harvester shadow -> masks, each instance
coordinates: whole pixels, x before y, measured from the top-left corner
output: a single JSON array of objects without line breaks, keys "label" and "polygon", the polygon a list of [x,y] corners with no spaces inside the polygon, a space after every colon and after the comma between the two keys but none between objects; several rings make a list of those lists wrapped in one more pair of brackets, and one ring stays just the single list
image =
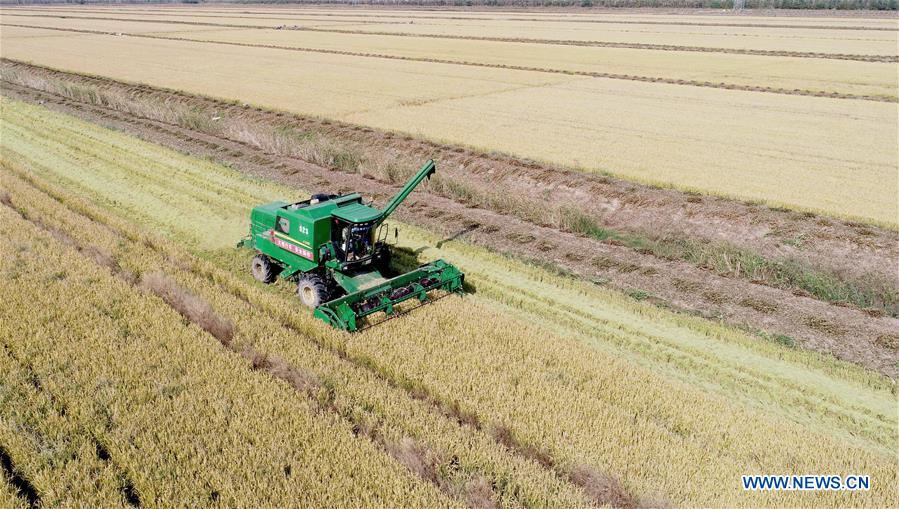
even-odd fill
[{"label": "harvester shadow", "polygon": [[456,233],[438,242],[435,246],[439,249],[446,243],[455,240],[465,234],[475,230],[480,227],[480,224],[474,223],[462,229]]},{"label": "harvester shadow", "polygon": [[[421,255],[427,249],[434,246],[426,245],[414,250],[406,247],[394,246],[392,249],[392,265],[386,277],[393,277],[415,269],[428,262]],[[476,287],[467,280],[463,280],[463,289],[465,293],[476,293]],[[458,237],[458,233],[457,235],[451,238]]]}]

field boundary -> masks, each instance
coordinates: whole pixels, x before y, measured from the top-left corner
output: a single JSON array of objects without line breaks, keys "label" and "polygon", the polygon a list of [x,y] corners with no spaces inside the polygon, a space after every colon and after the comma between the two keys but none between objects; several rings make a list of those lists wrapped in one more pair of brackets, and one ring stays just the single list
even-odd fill
[{"label": "field boundary", "polygon": [[689,80],[599,72],[581,71],[464,61],[406,56],[314,48],[245,43],[134,33],[101,31],[81,29],[51,28],[37,26],[0,23],[0,26],[7,26],[32,29],[42,29],[66,32],[172,41],[179,42],[257,48],[369,58],[488,68],[588,77],[593,78],[621,80],[722,89],[740,91],[819,97],[835,99],[845,99],[895,103],[899,103],[899,96],[894,97],[850,94],[834,92],[814,91],[734,84],[721,82],[715,83],[707,81]]},{"label": "field boundary", "polygon": [[578,46],[612,48],[648,50],[713,53],[779,57],[810,58],[890,63],[899,62],[899,56],[810,52],[724,48],[701,46],[690,46],[644,43],[632,43],[601,41],[584,41],[560,39],[485,37],[467,36],[458,36],[446,34],[420,34],[404,32],[390,32],[360,31],[302,27],[295,30],[305,31],[349,34],[411,37],[517,43],[528,43],[548,45]]},{"label": "field boundary", "polygon": [[[402,32],[350,30],[296,26],[286,26],[282,29],[299,31],[359,35],[406,37],[514,43],[530,43],[535,44],[630,49],[714,53],[760,56],[829,59],[885,63],[899,63],[899,56],[895,55],[842,54],[830,53],[727,48],[639,43],[631,43],[600,41],[585,41],[558,39],[487,37],[489,36],[465,36],[446,34],[422,34]],[[14,14],[4,14],[8,16],[37,17],[61,19],[78,19],[171,24],[193,26],[205,26],[265,30],[278,30],[282,27],[263,25],[248,25],[182,21],[99,17]]]}]

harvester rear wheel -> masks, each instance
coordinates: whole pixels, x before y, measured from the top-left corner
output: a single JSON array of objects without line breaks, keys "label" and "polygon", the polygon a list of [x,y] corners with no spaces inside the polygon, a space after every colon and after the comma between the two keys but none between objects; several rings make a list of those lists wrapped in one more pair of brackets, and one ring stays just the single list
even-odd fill
[{"label": "harvester rear wheel", "polygon": [[277,274],[277,269],[267,256],[258,253],[252,260],[251,268],[251,272],[255,279],[261,282],[268,284],[273,282]]},{"label": "harvester rear wheel", "polygon": [[310,308],[314,308],[327,301],[329,293],[327,284],[321,277],[315,274],[305,274],[298,280],[297,293],[302,303]]}]

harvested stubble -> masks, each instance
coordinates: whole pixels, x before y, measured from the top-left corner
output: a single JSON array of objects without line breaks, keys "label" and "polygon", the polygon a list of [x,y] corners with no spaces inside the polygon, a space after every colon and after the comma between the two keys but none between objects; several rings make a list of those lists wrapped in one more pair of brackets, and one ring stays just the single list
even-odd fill
[{"label": "harvested stubble", "polygon": [[[4,56],[58,68],[234,99],[277,109],[286,109],[479,148],[500,151],[589,171],[606,171],[636,180],[867,220],[895,225],[895,184],[897,159],[894,151],[897,104],[749,92],[421,62],[383,61],[364,57],[320,54],[189,42],[78,34],[65,38],[52,31],[3,27]],[[801,184],[804,193],[793,192]]]},{"label": "harvested stubble", "polygon": [[[234,5],[220,4],[215,6],[115,6],[59,6],[51,9],[39,7],[38,12],[50,11],[71,13],[104,12],[139,13],[150,15],[157,14],[177,16],[199,16],[218,17],[222,15],[249,17],[297,16],[323,20],[331,19],[344,23],[348,20],[370,19],[433,20],[520,20],[551,21],[560,19],[577,22],[601,22],[644,23],[681,26],[770,26],[827,27],[888,28],[894,26],[894,21],[889,18],[816,16],[813,12],[803,16],[770,16],[741,13],[738,19],[725,16],[711,16],[700,14],[677,14],[665,12],[663,17],[651,12],[612,12],[607,10],[593,11],[544,12],[537,10],[513,11],[504,9],[500,11],[418,10],[406,9],[348,10],[326,6],[308,6],[298,10],[297,6],[281,7],[273,5],[251,7]],[[15,12],[34,11],[34,7],[23,6],[15,8]]]},{"label": "harvested stubble", "polygon": [[[762,499],[743,493],[731,480],[756,467],[845,472],[862,469],[875,477],[875,490],[852,500],[859,505],[886,505],[897,502],[887,487],[896,482],[890,445],[896,439],[889,416],[895,400],[884,380],[831,360],[755,342],[738,333],[631,302],[473,249],[449,244],[436,256],[461,257],[477,288],[479,297],[445,300],[434,307],[350,338],[324,329],[306,314],[295,312],[296,303],[283,288],[260,287],[245,273],[246,255],[228,248],[204,254],[208,261],[191,263],[206,276],[178,273],[178,282],[236,321],[238,331],[251,330],[245,339],[259,350],[275,353],[294,365],[315,366],[323,349],[346,357],[349,364],[326,365],[318,375],[337,384],[360,423],[383,422],[394,442],[415,434],[441,455],[473,443],[457,433],[430,433],[448,426],[444,418],[422,402],[391,407],[366,398],[407,398],[419,393],[477,419],[485,428],[505,427],[516,444],[546,451],[559,472],[574,474],[584,464],[620,478],[625,489],[643,498],[658,493],[675,503],[738,505],[786,504],[818,506],[839,505],[846,500],[835,495],[783,494]],[[241,186],[248,194],[265,193],[258,184],[218,167],[179,156],[91,126],[66,119],[17,105],[57,126],[57,134],[45,133],[44,150],[36,150],[37,136],[4,135],[4,158],[28,165],[29,171],[84,193],[105,209],[101,215],[121,224],[120,232],[136,231],[114,216],[127,216],[152,229],[165,225],[173,210],[151,210],[142,205],[167,186],[199,185],[199,174]],[[209,245],[215,233],[195,228],[211,204],[199,203],[179,211],[183,226],[170,234],[188,246]],[[127,195],[113,207],[105,198],[107,185],[122,187],[133,178],[147,179],[148,163],[163,151],[172,164],[153,167],[163,188],[147,187]],[[125,164],[104,162],[97,154],[127,146],[133,158]],[[406,245],[414,249],[433,243],[426,234],[404,227],[411,239]],[[501,468],[476,455],[466,460],[501,479]],[[77,143],[81,157],[75,166],[70,158],[47,155]],[[504,457],[484,435],[472,434],[485,450]],[[226,195],[217,200],[223,205],[254,200]],[[822,416],[813,411],[825,403],[837,417]],[[124,256],[135,263],[158,263],[148,256]],[[505,275],[499,282],[488,277],[500,265]],[[153,241],[164,252],[178,252],[165,241]],[[559,337],[538,324],[558,324]],[[236,214],[226,219],[244,223],[247,217]],[[99,172],[107,178],[85,178],[88,172]],[[209,280],[228,288],[228,293],[209,285]],[[279,330],[272,317],[291,327]],[[171,171],[185,172],[177,184]],[[297,342],[297,331],[311,340]],[[546,490],[525,482],[536,493]]]}]

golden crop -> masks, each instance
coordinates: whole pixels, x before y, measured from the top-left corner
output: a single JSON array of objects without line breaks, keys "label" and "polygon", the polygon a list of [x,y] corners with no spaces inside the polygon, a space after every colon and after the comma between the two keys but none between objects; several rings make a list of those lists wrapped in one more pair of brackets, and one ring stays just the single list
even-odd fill
[{"label": "golden crop", "polygon": [[[436,13],[394,12],[384,16],[376,12],[336,14],[332,11],[285,11],[269,10],[251,13],[232,11],[211,12],[207,9],[181,9],[174,11],[159,9],[87,9],[80,7],[56,13],[72,18],[101,16],[128,19],[150,19],[163,21],[196,22],[274,27],[298,25],[302,27],[348,29],[363,32],[460,35],[464,36],[597,41],[765,50],[886,55],[897,55],[896,33],[889,31],[860,32],[856,30],[841,30],[846,26],[862,26],[896,29],[896,19],[866,19],[856,18],[838,19],[789,17],[739,17],[739,24],[832,26],[830,28],[806,28],[800,30],[767,26],[752,27],[677,25],[658,25],[658,15],[620,15],[579,16],[571,20],[556,14],[547,15],[540,21],[533,20],[541,15],[505,13],[464,14],[464,20],[458,19],[459,13]],[[665,15],[665,21],[706,24],[733,23],[733,19],[704,16],[679,16]],[[8,9],[19,14],[48,14],[44,9]],[[605,22],[596,24],[579,22],[588,19],[598,19]],[[635,21],[650,22],[645,25],[629,24]]]},{"label": "golden crop", "polygon": [[895,66],[884,63],[826,59],[672,51],[643,51],[635,59],[635,49],[518,43],[388,36],[381,35],[296,31],[212,29],[206,26],[187,31],[183,25],[121,21],[30,18],[16,18],[19,22],[39,26],[160,35],[179,39],[351,52],[417,59],[435,59],[460,63],[537,68],[558,72],[587,72],[729,84],[767,87],[815,92],[842,93],[897,98]]},{"label": "golden crop", "polygon": [[27,502],[22,497],[20,491],[13,485],[11,480],[7,474],[2,470],[0,470],[0,505],[6,508],[13,509],[27,509],[29,506]]},{"label": "golden crop", "polygon": [[[67,310],[66,299],[80,302],[60,325],[25,344],[12,343],[13,352],[26,352],[47,379],[48,389],[81,410],[79,425],[112,415],[116,427],[97,431],[133,476],[137,490],[157,501],[180,491],[197,498],[204,488],[152,476],[174,465],[195,476],[205,469],[228,475],[217,483],[233,487],[233,501],[247,501],[239,490],[258,470],[264,490],[285,488],[274,471],[286,453],[274,443],[291,441],[296,428],[327,429],[303,444],[304,448],[341,447],[340,459],[369,450],[365,465],[391,465],[363,471],[359,477],[409,503],[440,495],[466,503],[470,486],[487,481],[500,505],[573,506],[587,502],[572,474],[585,467],[616,477],[636,497],[694,506],[843,506],[845,494],[746,494],[739,489],[739,476],[747,471],[869,473],[875,481],[871,492],[852,495],[851,505],[895,506],[895,398],[888,380],[833,360],[760,342],[740,332],[648,306],[453,242],[436,249],[433,235],[403,226],[404,246],[460,263],[478,294],[443,300],[429,308],[353,336],[325,329],[294,301],[288,285],[260,286],[247,273],[248,254],[229,247],[245,228],[249,206],[296,193],[40,108],[3,100],[3,182],[15,207],[68,235],[82,254],[42,233],[3,206],[4,237],[28,248],[24,277],[11,281],[3,270],[2,284],[17,295],[41,293],[39,310]],[[138,279],[159,270],[234,323],[233,350],[223,349],[216,340],[153,297],[137,290],[89,260],[91,246],[111,255],[119,269]],[[236,352],[245,347],[272,354],[320,379],[331,395],[322,403],[251,371]],[[438,464],[436,480],[406,491],[393,488],[406,464],[397,450],[410,441]],[[224,439],[229,445],[222,457],[200,466],[193,455],[164,454],[190,443],[197,455],[220,446]],[[221,416],[225,400],[235,424],[218,429],[197,416]],[[24,297],[17,297],[16,308],[0,317],[0,327],[20,327],[13,317],[24,314]],[[77,390],[107,377],[112,385],[92,400]],[[277,461],[240,449],[250,428],[255,445]],[[528,458],[527,447],[551,458],[550,468]],[[38,329],[39,313],[25,317],[22,331]],[[341,480],[349,463],[336,462],[332,473]],[[69,287],[53,281],[62,264]],[[112,332],[93,335],[86,330],[99,324]],[[177,404],[165,400],[166,389],[178,391]],[[348,428],[378,439],[351,438]],[[90,298],[74,299],[90,282]],[[286,414],[306,422],[284,422]],[[135,425],[160,420],[150,429]],[[323,464],[311,463],[308,476]],[[227,224],[244,225],[233,233]]]},{"label": "golden crop", "polygon": [[[470,146],[487,151],[500,151],[589,171],[604,171],[640,181],[736,197],[895,226],[897,104],[893,103],[787,95],[414,61],[404,61],[181,41],[79,34],[5,26],[2,33],[3,55],[48,66],[222,97]],[[645,69],[627,72],[706,80],[721,72],[742,83],[779,83],[786,88],[827,89],[836,81],[838,89],[894,94],[890,78],[896,65],[887,63],[868,64],[809,59],[794,64],[778,57],[754,57],[693,54],[676,56],[680,62],[697,61],[698,71],[671,70],[668,56],[657,60],[653,51],[560,47],[521,52],[504,43],[505,50],[476,58],[485,62],[533,62],[565,68]],[[457,51],[459,61],[475,57],[479,46],[466,40],[447,43],[423,39],[381,49],[386,53],[446,56]],[[315,33],[316,45],[362,49],[355,36],[328,37]],[[735,63],[763,58],[764,67],[778,63],[767,79]],[[260,37],[302,45],[307,35],[279,33]],[[227,39],[243,37],[231,31],[207,36]],[[188,36],[206,38],[203,31]]]},{"label": "golden crop", "polygon": [[[12,357],[8,349],[0,349],[0,372],[4,374],[0,404],[0,444],[15,466],[19,475],[24,474],[34,484],[42,487],[42,502],[48,506],[60,506],[68,502],[94,507],[124,506],[117,468],[97,457],[98,446],[89,429],[79,425],[78,419],[67,413],[60,402],[49,397],[45,391],[34,385],[38,379],[31,370]],[[0,476],[7,475],[0,468]],[[9,481],[0,477],[0,481]]]},{"label": "golden crop", "polygon": [[[354,437],[347,423],[334,416],[318,414],[286,386],[248,371],[238,356],[225,354],[195,326],[182,327],[180,317],[157,298],[137,291],[48,234],[35,228],[3,207],[3,294],[9,296],[0,314],[0,327],[5,346],[19,358],[30,360],[44,390],[77,422],[72,429],[37,429],[39,439],[58,437],[73,450],[80,435],[89,433],[106,446],[110,458],[130,479],[142,500],[154,506],[165,500],[200,506],[216,500],[230,506],[286,505],[294,504],[327,506],[407,504],[422,507],[451,503],[430,485],[418,481],[399,465],[378,454],[372,442]],[[114,480],[89,462],[98,463],[96,448],[81,446],[74,462],[49,442],[30,454],[25,445],[18,446],[16,460],[51,506],[54,499],[104,507],[97,500]],[[24,439],[15,429],[29,425],[28,414],[10,412],[12,432],[2,435],[4,444]],[[49,446],[64,470],[43,472],[39,461]],[[63,491],[67,475],[78,485],[78,491]]]},{"label": "golden crop", "polygon": [[[221,288],[202,276],[179,268],[191,263],[203,265],[199,260],[187,260],[184,253],[162,247],[165,257],[151,251],[140,241],[127,242],[96,223],[76,215],[29,188],[27,184],[12,176],[6,176],[5,183],[12,189],[14,203],[27,203],[27,210],[36,217],[42,217],[81,241],[115,253],[124,270],[136,275],[161,268],[176,274],[178,283],[212,303],[217,310],[235,319],[237,333],[233,339],[236,351],[251,345],[266,351],[293,351],[289,358],[293,364],[312,371],[335,391],[334,403],[336,414],[348,416],[353,426],[372,427],[388,443],[401,443],[404,437],[413,437],[444,461],[456,458],[456,469],[446,473],[447,482],[462,489],[475,479],[487,475],[505,488],[498,498],[502,505],[514,507],[525,502],[542,506],[575,507],[584,504],[583,497],[575,488],[523,458],[512,456],[487,434],[462,427],[430,406],[411,397],[403,390],[395,388],[370,372],[341,359],[337,353],[324,351],[313,342],[301,343],[298,351],[296,333],[277,324],[272,315],[257,306],[250,306],[237,296],[250,295],[254,302],[266,295],[244,282],[231,293],[222,293]],[[256,424],[253,429],[270,434],[270,425]],[[206,277],[234,279],[219,271]],[[159,494],[161,499],[168,499],[169,494]],[[282,350],[267,347],[277,344]],[[305,326],[313,325],[306,317]]]}]

